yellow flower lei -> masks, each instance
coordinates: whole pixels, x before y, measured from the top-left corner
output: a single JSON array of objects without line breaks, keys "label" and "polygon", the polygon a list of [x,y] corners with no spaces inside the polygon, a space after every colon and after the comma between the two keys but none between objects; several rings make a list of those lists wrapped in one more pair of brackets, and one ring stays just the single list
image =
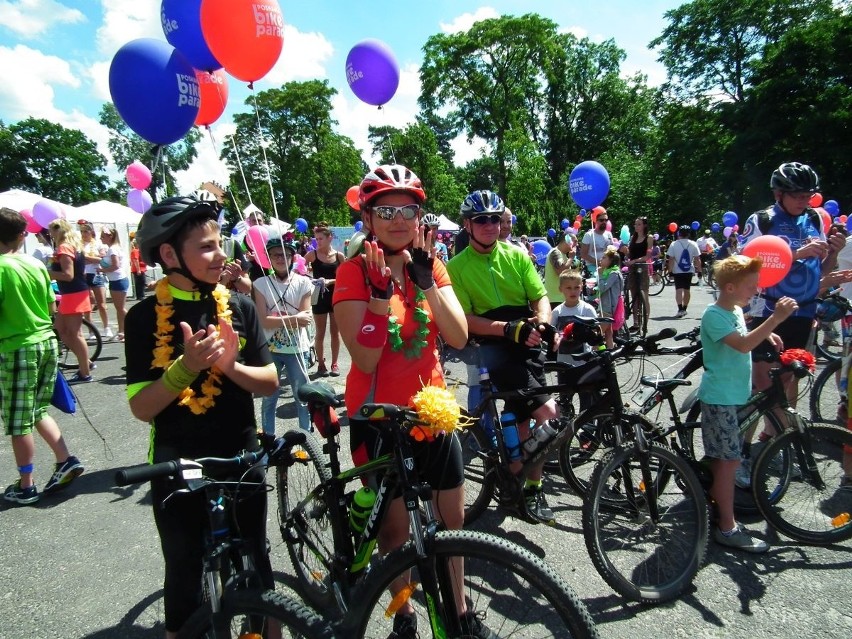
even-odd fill
[{"label": "yellow flower lei", "polygon": [[438,434],[448,434],[458,429],[467,427],[475,422],[470,417],[461,415],[461,410],[452,392],[444,388],[432,386],[425,386],[411,398],[410,404],[417,411],[419,419],[423,422],[413,427],[410,434],[416,441],[432,441]]},{"label": "yellow flower lei", "polygon": [[[172,357],[174,350],[172,344],[175,327],[170,320],[174,313],[173,299],[167,278],[162,278],[157,284],[155,291],[157,302],[155,309],[157,317],[156,323],[157,331],[155,335],[156,345],[152,352],[153,358],[151,367],[166,369],[175,361]],[[188,386],[179,395],[179,405],[188,407],[191,412],[196,415],[204,414],[211,407],[215,405],[215,397],[222,392],[219,386],[222,374],[217,368],[211,367],[201,385],[201,397],[197,398],[194,390]],[[212,294],[216,304],[218,321],[230,324],[232,313],[228,305],[230,293],[223,285],[217,285]]]}]

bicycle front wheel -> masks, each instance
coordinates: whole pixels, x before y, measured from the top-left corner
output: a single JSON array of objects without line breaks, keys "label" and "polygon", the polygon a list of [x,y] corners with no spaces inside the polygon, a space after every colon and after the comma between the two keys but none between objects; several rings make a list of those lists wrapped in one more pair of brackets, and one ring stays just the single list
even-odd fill
[{"label": "bicycle front wheel", "polygon": [[656,296],[660,294],[665,288],[668,282],[667,277],[664,273],[659,273],[659,276],[652,276],[651,279],[649,289],[649,294],[652,296]]},{"label": "bicycle front wheel", "polygon": [[[522,637],[526,639],[598,637],[594,623],[584,605],[567,584],[538,558],[508,541],[476,531],[447,531],[438,533],[429,548],[429,556],[424,563],[434,570],[438,580],[441,601],[436,601],[423,592],[419,558],[411,542],[389,554],[378,564],[374,565],[355,598],[361,605],[350,610],[345,636],[380,639],[392,636],[394,612],[407,605],[412,607],[420,637],[445,636],[459,639],[472,635],[458,633],[447,627],[447,610],[459,610],[455,602],[463,597],[466,607],[498,637]],[[402,580],[410,585],[394,598],[387,589],[394,580]],[[437,619],[430,618],[430,609],[439,614]],[[456,584],[463,586],[463,594],[455,589]]]},{"label": "bicycle front wheel", "polygon": [[852,498],[848,489],[840,489],[841,481],[852,468],[852,431],[828,424],[815,424],[807,427],[804,433],[792,429],[774,438],[763,450],[753,471],[753,487],[755,499],[762,514],[771,525],[784,535],[801,542],[824,545],[840,542],[852,538]]},{"label": "bicycle front wheel", "polygon": [[313,434],[307,433],[305,443],[292,449],[294,464],[287,466],[277,466],[276,471],[276,481],[280,530],[301,587],[301,594],[319,608],[326,610],[335,605],[330,583],[331,573],[330,565],[334,554],[334,542],[331,523],[328,516],[328,507],[321,485],[332,477],[320,444]]},{"label": "bicycle front wheel", "polygon": [[842,359],[835,359],[827,362],[815,379],[810,391],[809,400],[810,415],[812,420],[816,422],[835,423],[845,427],[846,419],[837,419],[841,407],[845,413],[846,405],[842,400],[839,387]]},{"label": "bicycle front wheel", "polygon": [[280,636],[284,639],[292,638],[317,639],[334,639],[334,634],[330,625],[309,608],[275,591],[248,590],[228,592],[223,598],[222,611],[217,619],[212,612],[209,603],[196,610],[186,622],[178,634],[179,639],[262,636],[267,638],[276,628],[280,628]]},{"label": "bicycle front wheel", "polygon": [[669,448],[658,444],[650,444],[647,454],[643,455],[634,443],[608,451],[592,475],[589,495],[583,504],[583,530],[587,548],[594,564],[603,578],[616,592],[631,600],[648,603],[661,603],[677,598],[691,583],[700,567],[706,551],[709,523],[707,502],[698,479],[686,461]]}]

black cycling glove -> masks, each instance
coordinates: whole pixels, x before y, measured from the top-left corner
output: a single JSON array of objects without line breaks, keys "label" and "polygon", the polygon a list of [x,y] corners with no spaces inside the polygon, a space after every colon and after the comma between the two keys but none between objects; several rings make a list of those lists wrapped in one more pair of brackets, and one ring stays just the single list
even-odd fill
[{"label": "black cycling glove", "polygon": [[406,264],[406,269],[410,278],[419,289],[425,291],[433,287],[435,283],[434,279],[433,270],[434,258],[431,257],[429,252],[421,248],[413,248],[411,253],[412,257],[411,261]]},{"label": "black cycling glove", "polygon": [[520,344],[525,344],[530,335],[535,328],[533,324],[524,319],[520,319],[507,322],[504,327],[504,336],[511,341]]}]

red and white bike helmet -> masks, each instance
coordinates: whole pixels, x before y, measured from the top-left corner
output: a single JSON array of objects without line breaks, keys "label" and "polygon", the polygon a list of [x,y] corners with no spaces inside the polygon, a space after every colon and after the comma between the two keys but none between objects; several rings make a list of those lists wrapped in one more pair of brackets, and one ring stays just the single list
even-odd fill
[{"label": "red and white bike helmet", "polygon": [[373,200],[382,194],[396,192],[410,193],[421,205],[427,198],[420,179],[407,167],[400,165],[382,165],[369,172],[362,180],[359,187],[359,203],[362,209],[368,207]]}]

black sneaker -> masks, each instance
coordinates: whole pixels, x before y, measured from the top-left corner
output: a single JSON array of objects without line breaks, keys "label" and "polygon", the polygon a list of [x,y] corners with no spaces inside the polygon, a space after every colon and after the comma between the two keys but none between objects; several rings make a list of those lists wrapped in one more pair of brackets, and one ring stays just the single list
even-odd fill
[{"label": "black sneaker", "polygon": [[469,609],[466,613],[459,618],[461,627],[462,636],[474,639],[501,639],[487,627],[483,621],[484,613],[477,613]]},{"label": "black sneaker", "polygon": [[55,471],[43,489],[43,494],[51,494],[65,488],[85,471],[84,467],[78,458],[70,455],[66,461],[55,465]]},{"label": "black sneaker", "polygon": [[538,523],[543,523],[547,525],[554,526],[556,522],[553,511],[547,505],[543,491],[540,487],[538,488],[529,487],[524,489],[524,497],[526,508],[526,514],[532,520]]},{"label": "black sneaker", "polygon": [[36,486],[32,485],[26,488],[21,488],[21,482],[19,478],[15,483],[8,486],[4,494],[5,500],[22,505],[27,505],[35,503],[39,500],[39,495]]},{"label": "black sneaker", "polygon": [[393,624],[393,630],[387,639],[417,639],[417,617],[413,614],[395,614]]}]

